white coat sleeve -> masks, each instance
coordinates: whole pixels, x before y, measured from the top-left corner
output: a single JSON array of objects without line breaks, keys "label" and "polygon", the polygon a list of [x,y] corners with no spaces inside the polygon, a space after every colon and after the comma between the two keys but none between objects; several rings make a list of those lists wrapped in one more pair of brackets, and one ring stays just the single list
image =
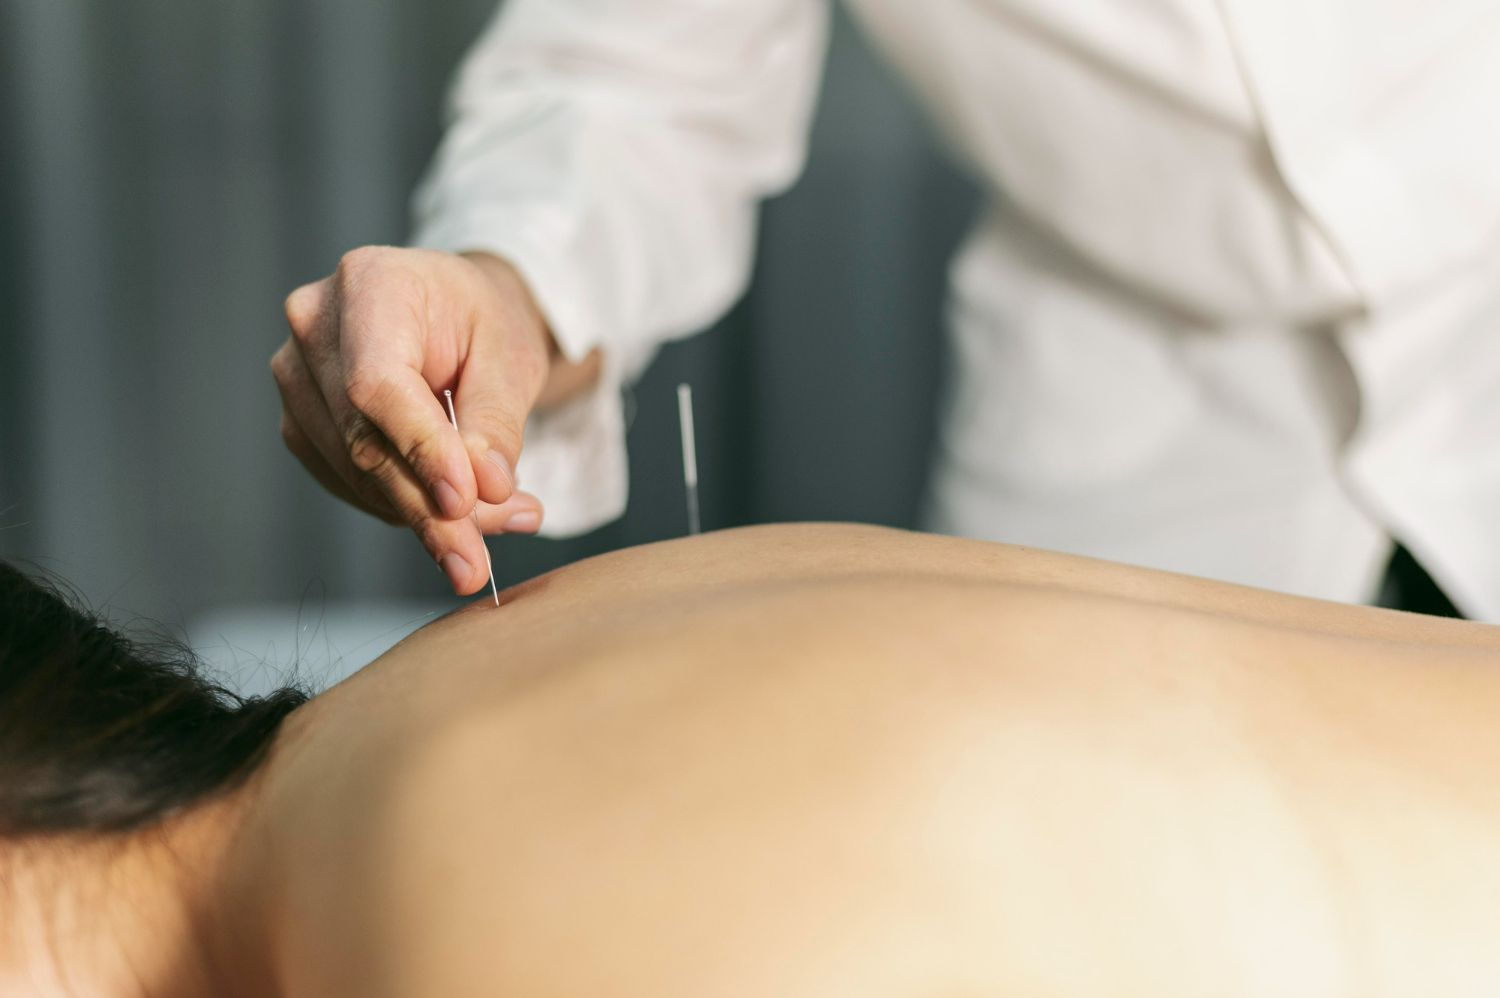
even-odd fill
[{"label": "white coat sleeve", "polygon": [[447,133],[414,199],[417,245],[454,251],[487,251],[511,261],[529,284],[565,357],[576,362],[599,347],[605,372],[595,391],[530,420],[517,478],[546,505],[544,533],[557,536],[589,530],[624,513],[628,482],[621,388],[642,372],[662,342],[707,327],[743,293],[750,272],[758,201],[790,184],[800,170],[825,47],[829,12],[825,0],[508,0],[465,60],[453,87]]}]

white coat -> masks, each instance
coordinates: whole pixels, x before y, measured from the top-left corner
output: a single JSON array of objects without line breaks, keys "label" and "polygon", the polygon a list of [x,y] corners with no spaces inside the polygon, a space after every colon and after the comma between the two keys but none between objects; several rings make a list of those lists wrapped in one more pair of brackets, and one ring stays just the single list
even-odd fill
[{"label": "white coat", "polygon": [[[931,491],[929,528],[1037,545],[1341,600],[1371,597],[1396,535],[1470,615],[1500,621],[1500,2],[1490,0],[849,0],[849,8],[926,103],[954,150],[992,197],[953,269],[951,317],[955,370]],[[531,422],[519,476],[545,501],[550,532],[588,530],[623,511],[627,482],[619,385],[640,372],[660,343],[711,324],[746,286],[758,200],[789,185],[801,165],[829,17],[824,0],[509,0],[466,60],[455,88],[451,126],[416,200],[419,245],[490,251],[511,259],[531,284],[565,354],[575,359],[600,346],[608,369],[598,392]]]}]

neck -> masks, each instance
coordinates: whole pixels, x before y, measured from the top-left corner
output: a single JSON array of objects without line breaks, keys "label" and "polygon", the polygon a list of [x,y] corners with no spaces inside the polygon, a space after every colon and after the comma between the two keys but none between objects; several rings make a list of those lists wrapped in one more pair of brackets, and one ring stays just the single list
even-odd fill
[{"label": "neck", "polygon": [[244,867],[252,858],[238,846],[245,802],[233,793],[139,833],[87,841],[59,836],[1,848],[6,913],[0,922],[0,992],[47,996],[176,996],[266,994],[269,967],[257,928],[263,908]]}]

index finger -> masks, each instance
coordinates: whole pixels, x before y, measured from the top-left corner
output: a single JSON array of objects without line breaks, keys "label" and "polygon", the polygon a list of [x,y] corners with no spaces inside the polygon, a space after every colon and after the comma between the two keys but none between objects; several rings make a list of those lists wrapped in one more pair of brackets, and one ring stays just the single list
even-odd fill
[{"label": "index finger", "polygon": [[352,368],[345,380],[344,393],[354,412],[368,420],[389,442],[447,518],[455,519],[468,515],[477,499],[477,487],[469,455],[445,408],[421,373],[398,363],[379,367],[367,364]]}]

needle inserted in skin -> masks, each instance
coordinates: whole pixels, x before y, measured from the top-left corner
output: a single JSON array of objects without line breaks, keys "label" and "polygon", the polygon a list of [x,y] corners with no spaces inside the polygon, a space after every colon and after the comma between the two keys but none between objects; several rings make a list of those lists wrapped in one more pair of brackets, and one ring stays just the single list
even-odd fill
[{"label": "needle inserted in skin", "polygon": [[698,492],[698,478],[691,387],[684,382],[677,387],[685,485],[686,491],[690,535],[697,535],[701,531]]},{"label": "needle inserted in skin", "polygon": [[[484,547],[486,562],[486,567],[489,574],[489,580],[495,605],[499,607],[498,592],[493,573],[493,569],[488,549],[478,517],[477,506],[471,514],[475,524],[480,531],[481,542]],[[459,429],[452,398],[452,391],[445,389],[444,394],[448,414],[455,431]]]}]

